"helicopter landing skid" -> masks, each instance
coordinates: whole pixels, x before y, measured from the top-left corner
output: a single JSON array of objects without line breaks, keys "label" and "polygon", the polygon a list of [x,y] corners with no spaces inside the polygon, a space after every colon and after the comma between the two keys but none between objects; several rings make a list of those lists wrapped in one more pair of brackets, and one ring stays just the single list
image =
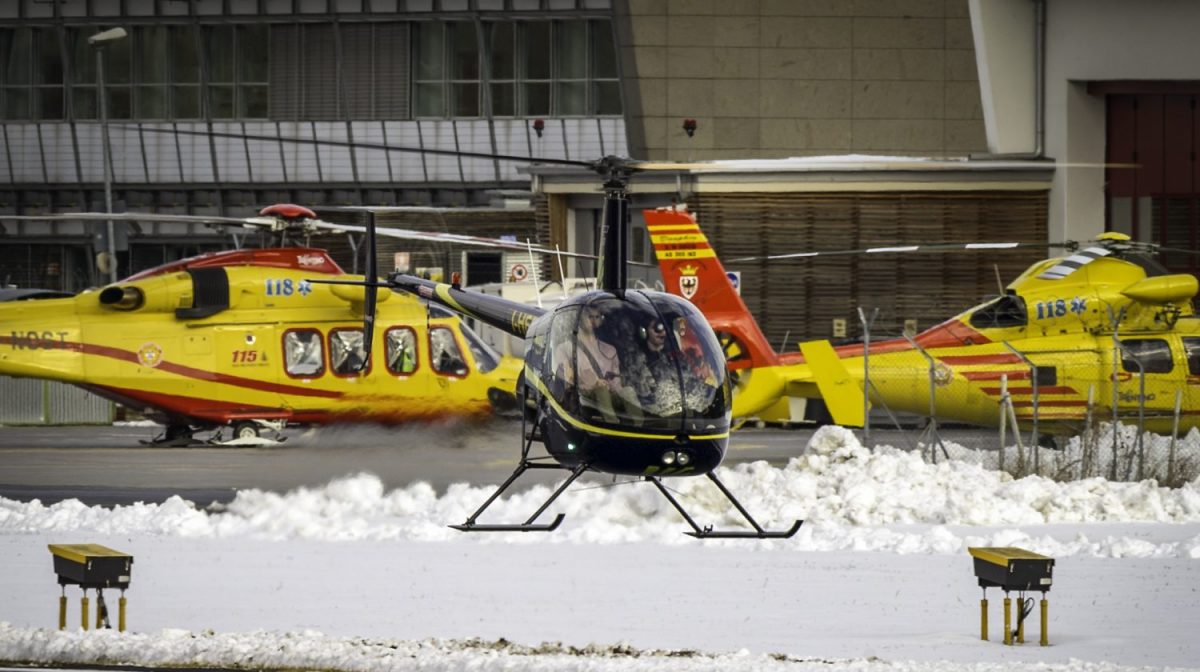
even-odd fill
[{"label": "helicopter landing skid", "polygon": [[571,484],[588,469],[587,463],[581,464],[570,470],[571,474],[537,510],[523,524],[476,524],[476,519],[514,482],[528,469],[569,469],[557,464],[534,462],[528,459],[523,459],[511,475],[462,525],[450,525],[451,528],[466,532],[516,531],[521,532],[549,532],[555,530],[563,521],[565,514],[558,514],[551,523],[538,525],[533,523]]},{"label": "helicopter landing skid", "polygon": [[654,476],[643,477],[654,484],[693,529],[688,535],[700,539],[737,538],[778,539],[791,538],[802,526],[803,520],[796,520],[788,530],[770,531],[763,529],[718,478],[710,471],[707,476],[751,525],[755,530],[713,530],[711,526],[701,528],[691,517],[665,486],[661,483],[660,479]]}]

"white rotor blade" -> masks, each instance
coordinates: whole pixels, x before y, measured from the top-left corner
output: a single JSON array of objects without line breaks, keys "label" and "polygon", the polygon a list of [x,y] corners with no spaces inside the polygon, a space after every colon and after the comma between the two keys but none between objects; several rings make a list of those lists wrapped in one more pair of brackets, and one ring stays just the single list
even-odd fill
[{"label": "white rotor blade", "polygon": [[[542,254],[559,254],[554,250],[537,247],[529,247],[524,243],[491,238],[441,232],[432,232],[395,228],[378,227],[376,231],[377,235],[412,240],[470,245],[523,252],[531,251]],[[365,227],[354,225],[337,224],[321,221],[311,221],[313,227],[329,230],[340,231],[365,232]],[[595,255],[576,253],[560,252],[567,256],[594,259]]]},{"label": "white rotor blade", "polygon": [[1025,248],[1042,248],[1059,246],[1051,243],[1003,242],[994,242],[990,243],[950,243],[923,245],[913,245],[878,247],[852,250],[839,250],[804,252],[730,259],[728,263],[767,260],[775,260],[816,257],[821,256],[838,256],[870,254],[949,252],[975,250],[991,250]]}]

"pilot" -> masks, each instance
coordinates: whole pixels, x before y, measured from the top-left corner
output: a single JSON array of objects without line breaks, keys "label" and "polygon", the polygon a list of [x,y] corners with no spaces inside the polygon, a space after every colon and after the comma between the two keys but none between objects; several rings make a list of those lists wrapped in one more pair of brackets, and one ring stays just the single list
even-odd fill
[{"label": "pilot", "polygon": [[577,384],[580,399],[600,412],[607,422],[617,422],[617,407],[624,408],[627,415],[640,417],[640,411],[637,407],[635,393],[623,382],[620,358],[616,347],[598,337],[597,331],[606,319],[606,314],[596,306],[586,306],[582,312],[575,340],[576,354],[575,370],[569,364],[569,342],[561,343],[555,359],[560,363],[559,375],[568,386]]}]

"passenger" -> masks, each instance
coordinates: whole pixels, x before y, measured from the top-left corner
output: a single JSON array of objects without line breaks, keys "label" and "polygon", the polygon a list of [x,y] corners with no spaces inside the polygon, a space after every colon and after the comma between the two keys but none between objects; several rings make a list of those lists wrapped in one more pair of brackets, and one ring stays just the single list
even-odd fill
[{"label": "passenger", "polygon": [[574,369],[570,364],[570,342],[561,343],[555,357],[560,366],[558,374],[569,387],[575,385],[582,401],[598,410],[607,421],[616,423],[618,407],[625,411],[627,416],[640,420],[641,412],[636,403],[636,395],[625,383],[622,376],[620,358],[616,347],[598,337],[597,331],[606,319],[605,313],[595,306],[587,306],[583,310],[574,342],[576,355]]},{"label": "passenger", "polygon": [[687,317],[676,317],[673,323],[676,340],[684,361],[690,368],[691,376],[709,386],[716,386],[716,375],[706,359],[700,344],[693,335],[689,336]]}]

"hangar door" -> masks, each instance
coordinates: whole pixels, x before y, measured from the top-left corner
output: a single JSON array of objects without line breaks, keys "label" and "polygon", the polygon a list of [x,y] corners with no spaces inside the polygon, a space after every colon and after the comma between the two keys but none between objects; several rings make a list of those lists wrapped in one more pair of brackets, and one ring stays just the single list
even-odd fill
[{"label": "hangar door", "polygon": [[[1131,164],[1136,167],[1111,166],[1106,168],[1106,230],[1127,233],[1136,240],[1192,250],[1200,249],[1200,170],[1197,166],[1197,154],[1200,147],[1200,111],[1196,108],[1200,96],[1200,82],[1093,83],[1090,92],[1106,95],[1107,121],[1106,161],[1110,164]],[[1200,269],[1200,259],[1192,255],[1164,253],[1159,259],[1174,272],[1197,273]]]}]

